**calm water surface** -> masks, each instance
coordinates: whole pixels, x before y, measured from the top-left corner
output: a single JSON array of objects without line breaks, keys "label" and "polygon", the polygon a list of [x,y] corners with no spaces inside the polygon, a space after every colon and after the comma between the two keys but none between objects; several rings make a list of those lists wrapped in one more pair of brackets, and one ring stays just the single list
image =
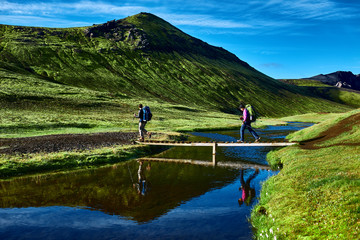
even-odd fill
[{"label": "calm water surface", "polygon": [[[214,167],[175,163],[153,162],[145,162],[141,165],[136,160],[94,170],[85,170],[53,175],[42,175],[0,182],[0,239],[252,239],[252,230],[248,220],[252,208],[259,194],[262,182],[278,172],[263,170],[257,172],[253,169]],[[247,163],[266,165],[265,155],[272,148],[260,147],[223,147],[218,149],[217,161]],[[156,156],[157,157],[211,161],[211,147],[175,147]],[[287,134],[311,125],[300,123],[292,123],[288,126],[271,126],[257,131],[264,141],[273,139],[281,141]],[[234,141],[240,137],[237,130],[224,131],[193,133],[193,140]],[[244,203],[239,204],[238,199],[242,197],[240,177],[249,183],[251,193]],[[252,136],[247,135],[246,140],[253,141]]]}]

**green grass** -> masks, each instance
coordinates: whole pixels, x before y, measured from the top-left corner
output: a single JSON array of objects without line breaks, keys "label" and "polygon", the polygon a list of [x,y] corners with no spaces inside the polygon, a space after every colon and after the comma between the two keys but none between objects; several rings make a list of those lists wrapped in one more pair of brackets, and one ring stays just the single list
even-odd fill
[{"label": "green grass", "polygon": [[[137,120],[132,117],[138,110],[136,106],[140,103],[150,106],[154,116],[153,120],[146,126],[153,131],[192,131],[202,129],[213,129],[238,127],[240,123],[237,114],[229,114],[202,106],[178,104],[149,98],[148,99],[132,97],[120,93],[114,94],[110,92],[98,91],[50,82],[30,74],[12,72],[4,69],[0,69],[0,81],[1,85],[0,96],[0,102],[2,106],[0,110],[1,117],[0,122],[0,137],[21,137],[52,134],[71,133],[86,133],[110,131],[137,131]],[[236,104],[233,111],[236,111]]]},{"label": "green grass", "polygon": [[21,156],[15,155],[2,155],[0,159],[0,178],[6,178],[28,174],[65,170],[96,167],[103,165],[115,163],[143,156],[150,153],[149,148],[141,146],[115,146],[110,148],[103,148],[91,150],[66,152],[50,153],[29,154]]},{"label": "green grass", "polygon": [[[282,164],[283,168],[278,175],[265,182],[262,188],[259,204],[253,210],[251,218],[253,226],[257,229],[256,234],[257,239],[282,239],[360,239],[360,228],[359,224],[360,216],[360,137],[358,125],[353,125],[349,131],[345,131],[337,137],[323,142],[315,149],[303,149],[299,146],[292,146],[275,151],[268,154],[268,161],[273,165]],[[339,124],[343,120],[360,113],[360,109],[339,116],[335,116],[329,120],[292,134],[288,139],[292,140],[303,141],[317,137],[321,133]],[[347,145],[353,142],[357,145]]]},{"label": "green grass", "polygon": [[296,115],[280,118],[279,119],[279,120],[287,122],[303,122],[318,123],[334,118],[334,117],[343,115],[343,113],[308,113],[306,114]]},{"label": "green grass", "polygon": [[[307,79],[288,79],[280,81],[292,85],[299,86],[313,95],[332,101],[350,106],[356,108],[360,108],[360,92],[358,91],[348,89],[344,88],[339,88],[329,85],[323,83],[319,81]],[[327,111],[329,110],[324,110]]]},{"label": "green grass", "polygon": [[[22,100],[27,104],[38,105],[37,108],[49,107],[57,104],[59,108],[65,107],[64,116],[69,113],[69,108],[88,118],[85,108],[80,108],[87,106],[88,110],[99,109],[110,111],[137,100],[178,105],[213,112],[235,113],[240,101],[251,102],[262,116],[274,117],[324,111],[336,112],[347,111],[354,107],[342,102],[338,103],[328,99],[320,98],[310,90],[277,81],[259,72],[224,49],[212,46],[188,35],[161,19],[151,14],[138,14],[115,22],[111,28],[105,24],[88,27],[60,29],[23,27],[0,25],[0,50],[1,90],[0,101],[6,105],[13,102],[11,107]],[[93,127],[93,121],[87,120]]]},{"label": "green grass", "polygon": [[[358,113],[359,111],[360,110],[355,110],[350,112],[338,114],[331,114],[325,115],[325,117],[322,113],[320,117],[323,117],[323,119],[320,123],[308,128],[304,129],[301,131],[293,133],[287,136],[288,139],[292,141],[297,141],[299,142],[304,141],[309,139],[313,139],[320,135],[320,133],[321,133],[327,130],[334,125],[347,118],[354,114]],[[343,132],[343,134],[347,136],[349,138],[355,140],[353,141],[357,141],[360,139],[352,136],[350,132]],[[354,126],[354,130],[355,130],[359,127],[358,126]]]},{"label": "green grass", "polygon": [[[85,150],[81,150],[65,151],[49,153],[44,152],[24,154],[6,155],[8,154],[0,154],[0,179],[15,177],[24,175],[44,173],[47,172],[56,172],[66,170],[71,170],[87,168],[96,168],[101,166],[126,161],[131,159],[138,158],[157,153],[167,149],[166,147],[162,148],[156,148],[156,150],[150,146],[136,145],[114,145],[110,147],[103,147]],[[158,140],[173,140],[177,141],[186,139],[188,135],[177,133],[163,133],[152,137]]]},{"label": "green grass", "polygon": [[[148,98],[131,97],[123,93],[116,93],[94,90],[51,82],[36,75],[25,72],[0,69],[0,102],[2,106],[0,110],[0,138],[27,137],[54,134],[79,133],[88,133],[114,131],[137,132],[138,121],[132,117],[138,110],[136,106],[140,103],[150,106],[154,116],[152,121],[147,125],[147,129],[153,132],[180,132],[230,128],[240,128],[239,115],[225,113],[219,110],[193,104],[188,105]],[[107,154],[108,150],[100,150],[100,152],[105,151],[106,158],[95,151],[87,153],[58,153],[53,156],[40,154],[22,156],[18,155],[10,157],[5,155],[0,155],[2,176],[10,176],[48,170],[49,171],[66,168],[88,167],[91,162],[98,166],[96,158],[101,162],[105,158],[111,162],[113,158]],[[266,119],[260,118],[254,127],[260,127],[272,124],[285,124],[285,122],[274,119]],[[92,161],[82,160],[76,165],[75,158],[83,159],[82,155]],[[55,164],[48,159],[56,159]],[[58,162],[63,158],[63,163]]]},{"label": "green grass", "polygon": [[360,107],[360,92],[358,91],[353,91],[345,89],[333,88],[321,88],[318,90],[323,97],[334,101],[348,105],[353,107],[358,108]]},{"label": "green grass", "polygon": [[[236,128],[240,126],[238,106],[240,101],[250,102],[263,117],[280,117],[307,113],[328,112],[342,112],[350,110],[358,105],[348,103],[357,101],[358,94],[325,98],[314,89],[290,85],[277,81],[259,72],[224,49],[212,46],[188,35],[161,19],[151,14],[139,14],[116,22],[111,28],[104,24],[88,27],[62,29],[23,27],[0,25],[0,138],[8,138],[70,133],[88,133],[112,131],[137,131],[137,120],[133,118],[139,103],[150,106],[154,116],[147,129],[154,132],[180,132],[210,129]],[[31,162],[34,158],[47,160],[48,156],[14,156],[18,160]],[[280,121],[275,119],[258,121],[257,127]],[[0,159],[8,159],[8,156],[0,156]],[[65,159],[67,154],[58,153]]]},{"label": "green grass", "polygon": [[299,86],[303,86],[320,87],[331,87],[330,85],[322,83],[323,82],[315,80],[307,79],[281,79],[280,81],[284,82],[288,84]]}]

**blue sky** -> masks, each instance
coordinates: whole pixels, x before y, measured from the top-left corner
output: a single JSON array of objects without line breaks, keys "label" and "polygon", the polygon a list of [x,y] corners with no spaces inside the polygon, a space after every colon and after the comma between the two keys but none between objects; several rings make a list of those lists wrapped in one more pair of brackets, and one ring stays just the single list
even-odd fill
[{"label": "blue sky", "polygon": [[82,0],[27,0],[0,0],[0,24],[29,26],[64,27],[89,26],[115,19],[121,19],[142,12],[150,12],[162,18],[185,32],[210,44],[222,47],[235,54],[241,59],[260,71],[274,78],[301,78],[338,71],[351,71],[355,74],[360,74],[360,1],[356,0],[210,0],[100,0],[96,1]]}]

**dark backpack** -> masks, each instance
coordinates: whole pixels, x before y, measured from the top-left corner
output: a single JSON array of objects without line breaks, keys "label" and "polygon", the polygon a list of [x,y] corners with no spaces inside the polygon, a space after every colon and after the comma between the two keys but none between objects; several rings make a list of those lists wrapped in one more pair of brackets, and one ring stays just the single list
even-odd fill
[{"label": "dark backpack", "polygon": [[249,116],[251,122],[255,122],[257,118],[257,113],[254,108],[254,107],[249,104],[248,103],[245,107],[248,111],[250,116],[250,118]]},{"label": "dark backpack", "polygon": [[152,117],[152,114],[150,109],[149,106],[145,106],[143,109],[143,121],[150,121]]}]

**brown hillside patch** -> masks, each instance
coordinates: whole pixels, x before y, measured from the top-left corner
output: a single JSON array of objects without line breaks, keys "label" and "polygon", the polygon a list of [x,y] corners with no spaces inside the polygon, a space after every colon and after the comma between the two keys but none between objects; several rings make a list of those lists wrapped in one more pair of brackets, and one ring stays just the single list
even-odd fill
[{"label": "brown hillside patch", "polygon": [[[357,114],[353,115],[341,121],[327,130],[321,133],[317,138],[311,139],[307,141],[300,142],[300,145],[302,149],[318,149],[322,147],[316,146],[316,145],[336,137],[345,132],[347,132],[351,131],[354,125],[359,125],[360,123],[360,113]],[[360,142],[356,143],[342,143],[331,145],[334,146],[360,146]]]}]

